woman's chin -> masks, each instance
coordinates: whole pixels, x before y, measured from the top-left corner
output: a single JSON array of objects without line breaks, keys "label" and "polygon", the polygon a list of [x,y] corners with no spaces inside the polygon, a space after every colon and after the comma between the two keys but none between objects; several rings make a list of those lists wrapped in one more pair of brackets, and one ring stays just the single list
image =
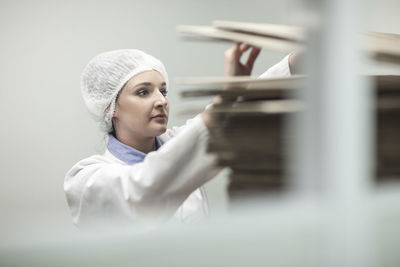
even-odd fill
[{"label": "woman's chin", "polygon": [[167,125],[163,126],[159,126],[157,130],[155,131],[157,132],[156,136],[162,135],[162,134],[166,132],[167,128]]}]

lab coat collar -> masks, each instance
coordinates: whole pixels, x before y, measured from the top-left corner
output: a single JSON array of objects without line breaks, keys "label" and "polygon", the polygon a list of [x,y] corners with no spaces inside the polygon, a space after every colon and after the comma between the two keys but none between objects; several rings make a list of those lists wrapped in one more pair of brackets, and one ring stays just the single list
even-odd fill
[{"label": "lab coat collar", "polygon": [[[107,146],[108,150],[115,156],[119,159],[131,165],[138,163],[143,161],[147,154],[144,153],[124,144],[119,141],[111,134],[109,134],[109,138]],[[156,137],[156,149],[158,149],[162,144],[162,143],[158,137]]]}]

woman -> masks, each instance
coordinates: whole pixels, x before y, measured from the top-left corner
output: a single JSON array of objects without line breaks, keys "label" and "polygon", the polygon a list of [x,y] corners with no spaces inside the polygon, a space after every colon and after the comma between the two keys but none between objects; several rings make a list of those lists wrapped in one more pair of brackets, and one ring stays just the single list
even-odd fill
[{"label": "woman", "polygon": [[[210,121],[209,108],[179,128],[167,129],[169,107],[167,98],[168,76],[162,63],[157,59],[139,50],[130,49],[113,51],[100,54],[93,58],[83,71],[81,88],[84,101],[93,117],[99,121],[109,138],[106,151],[101,155],[95,155],[80,161],[70,169],[65,178],[64,187],[67,199],[75,224],[82,225],[89,223],[120,222],[164,221],[173,216],[183,222],[194,222],[207,215],[208,209],[206,197],[202,185],[215,176],[218,171],[215,156],[207,153],[208,127]],[[227,68],[234,68],[229,75],[238,75],[236,67],[242,65],[239,60],[242,54],[249,48],[236,44],[233,49],[233,54],[225,53]],[[253,48],[245,67],[250,70],[260,50]]]}]

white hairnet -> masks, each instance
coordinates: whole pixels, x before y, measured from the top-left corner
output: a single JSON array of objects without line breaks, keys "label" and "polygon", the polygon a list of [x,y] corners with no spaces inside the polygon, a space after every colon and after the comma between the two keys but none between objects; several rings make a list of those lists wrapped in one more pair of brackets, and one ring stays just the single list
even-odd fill
[{"label": "white hairnet", "polygon": [[134,49],[126,49],[124,50],[118,50],[102,53],[96,56],[88,63],[83,72],[81,78],[81,92],[86,105],[95,120],[100,122],[101,129],[108,132],[112,131],[112,118],[115,108],[116,97],[127,81],[135,75],[144,71],[155,70],[159,72],[163,77],[168,87],[168,75],[162,62],[152,56],[147,54],[142,51]]}]

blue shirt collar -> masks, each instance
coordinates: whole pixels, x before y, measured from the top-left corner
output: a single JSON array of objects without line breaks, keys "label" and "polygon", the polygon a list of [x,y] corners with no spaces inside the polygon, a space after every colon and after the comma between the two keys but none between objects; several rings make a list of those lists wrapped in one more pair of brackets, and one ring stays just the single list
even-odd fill
[{"label": "blue shirt collar", "polygon": [[[109,138],[107,146],[108,150],[115,156],[119,159],[131,165],[138,163],[143,161],[147,154],[144,153],[124,144],[119,141],[111,134],[109,134]],[[156,149],[158,149],[162,144],[162,143],[158,137],[156,137]]]}]

